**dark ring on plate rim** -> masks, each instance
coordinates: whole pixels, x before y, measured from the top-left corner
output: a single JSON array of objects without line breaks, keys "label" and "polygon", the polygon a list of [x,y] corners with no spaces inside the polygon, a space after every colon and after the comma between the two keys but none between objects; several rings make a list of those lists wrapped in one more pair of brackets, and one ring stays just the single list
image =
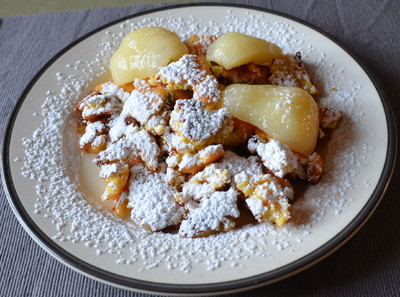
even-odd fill
[{"label": "dark ring on plate rim", "polygon": [[[2,144],[2,180],[8,191],[6,192],[10,206],[21,224],[35,241],[50,254],[58,260],[79,272],[102,282],[122,288],[150,293],[169,294],[180,294],[201,295],[222,294],[247,290],[276,282],[298,273],[319,262],[334,252],[349,240],[368,220],[378,206],[386,191],[392,177],[396,162],[397,140],[396,125],[392,108],[386,94],[376,76],[368,69],[334,38],[314,25],[292,16],[264,8],[246,5],[222,3],[191,3],[185,4],[160,7],[139,12],[119,19],[102,26],[84,35],[63,49],[43,66],[24,90],[9,118]],[[388,144],[385,162],[381,176],[371,196],[362,209],[348,225],[327,242],[309,254],[289,264],[268,272],[238,280],[206,284],[168,284],[138,280],[109,272],[84,262],[67,252],[46,235],[33,221],[24,208],[17,194],[11,175],[9,155],[10,142],[15,120],[20,109],[31,89],[42,75],[53,63],[70,49],[85,39],[100,31],[123,21],[144,15],[165,10],[189,7],[202,7],[204,6],[214,6],[240,8],[272,14],[286,18],[306,26],[327,37],[343,49],[364,71],[372,82],[380,97],[386,117],[388,132]]]}]

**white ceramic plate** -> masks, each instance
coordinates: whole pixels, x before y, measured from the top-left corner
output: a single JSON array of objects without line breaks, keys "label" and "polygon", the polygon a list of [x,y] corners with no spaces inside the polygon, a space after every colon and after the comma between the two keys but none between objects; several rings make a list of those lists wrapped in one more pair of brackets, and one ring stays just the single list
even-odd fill
[{"label": "white ceramic plate", "polygon": [[[92,32],[69,46],[47,64],[29,85],[19,101],[11,117],[3,144],[3,181],[8,191],[10,204],[22,224],[33,238],[51,254],[64,263],[84,274],[110,284],[130,289],[161,294],[201,295],[233,292],[271,283],[287,277],[306,268],[327,256],[350,238],[369,218],[383,195],[393,170],[396,143],[393,118],[387,100],[369,73],[344,49],[324,33],[298,20],[270,11],[221,4],[217,5],[188,5],[149,11],[123,19]],[[193,33],[204,34],[238,31],[267,39],[278,44],[288,53],[301,52],[308,69],[322,93],[321,100],[343,111],[345,116],[338,128],[321,151],[326,163],[326,173],[320,184],[303,190],[291,210],[294,218],[281,229],[267,224],[246,227],[217,236],[201,239],[182,239],[170,234],[148,234],[123,221],[116,220],[91,202],[90,194],[83,195],[77,180],[80,155],[76,148],[74,105],[89,91],[89,87],[105,78],[101,75],[107,67],[108,60],[123,35],[133,29],[151,25],[162,26],[176,32],[184,39]]]}]

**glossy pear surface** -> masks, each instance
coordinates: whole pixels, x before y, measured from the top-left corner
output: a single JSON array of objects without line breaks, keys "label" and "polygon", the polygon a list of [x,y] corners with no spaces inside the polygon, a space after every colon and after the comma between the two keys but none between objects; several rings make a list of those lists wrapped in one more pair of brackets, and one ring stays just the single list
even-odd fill
[{"label": "glossy pear surface", "polygon": [[137,78],[143,79],[155,75],[158,71],[160,67],[168,65],[172,61],[176,61],[183,55],[189,53],[186,46],[175,33],[165,29],[157,27],[147,27],[130,32],[124,37],[119,47],[110,60],[110,68],[113,81],[119,85],[122,85],[132,81]]},{"label": "glossy pear surface", "polygon": [[317,105],[311,95],[302,89],[298,88],[290,87],[267,85],[256,85],[234,84],[227,87],[223,93],[223,104],[229,111],[232,115],[240,120],[250,123],[260,129],[267,134],[269,138],[275,139],[290,146],[291,150],[302,154],[308,156],[314,151],[317,140],[319,129],[319,114]]},{"label": "glossy pear surface", "polygon": [[221,36],[211,44],[207,51],[207,59],[220,65],[226,69],[231,69],[252,62],[256,64],[270,65],[273,59],[282,56],[282,51],[278,46],[265,40],[247,35],[237,32],[230,32]]}]

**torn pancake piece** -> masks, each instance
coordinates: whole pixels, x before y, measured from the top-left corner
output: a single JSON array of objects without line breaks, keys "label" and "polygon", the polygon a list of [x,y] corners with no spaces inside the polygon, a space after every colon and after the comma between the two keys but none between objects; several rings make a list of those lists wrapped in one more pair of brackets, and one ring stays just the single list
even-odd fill
[{"label": "torn pancake piece", "polygon": [[230,179],[230,175],[228,170],[225,170],[216,168],[215,164],[210,164],[205,167],[205,169],[199,172],[189,179],[189,181],[183,184],[182,188],[182,192],[177,197],[178,202],[182,203],[186,203],[191,200],[200,201],[205,197],[209,197],[214,192],[219,190],[229,183]]},{"label": "torn pancake piece", "polygon": [[146,131],[131,125],[127,128],[126,135],[114,143],[109,142],[106,149],[100,152],[98,156],[94,160],[97,165],[112,163],[116,162],[128,164],[133,159],[141,158],[142,161],[145,162],[149,169],[154,170],[158,167],[158,158],[160,150],[154,138]]},{"label": "torn pancake piece", "polygon": [[217,110],[209,110],[205,109],[200,101],[193,99],[188,99],[186,100],[177,100],[174,109],[171,114],[170,127],[171,125],[172,130],[176,132],[178,136],[182,136],[187,142],[191,142],[197,144],[196,147],[204,147],[209,144],[215,143],[219,143],[228,136],[233,129],[233,123],[230,114],[225,107]]},{"label": "torn pancake piece", "polygon": [[232,188],[227,191],[217,191],[212,193],[211,196],[203,198],[200,203],[193,201],[187,204],[187,207],[190,211],[186,219],[182,221],[179,231],[179,235],[183,237],[192,237],[207,236],[213,233],[226,232],[234,228],[235,224],[232,219],[239,217],[240,213],[237,207],[237,192]]},{"label": "torn pancake piece", "polygon": [[248,148],[251,153],[257,153],[260,157],[265,167],[269,169],[272,172],[278,177],[282,178],[286,175],[295,171],[298,165],[298,160],[294,153],[290,149],[288,145],[282,143],[277,140],[272,139],[265,143],[258,140],[256,136],[249,139]]},{"label": "torn pancake piece", "polygon": [[255,219],[259,222],[269,221],[280,226],[284,225],[290,217],[289,208],[289,202],[293,197],[293,190],[289,183],[282,179],[279,180],[270,174],[256,175],[252,175],[244,172],[237,174],[234,178],[237,189],[241,191],[246,197],[246,202]]},{"label": "torn pancake piece", "polygon": [[148,229],[152,231],[160,231],[168,227],[177,225],[180,223],[184,213],[184,209],[175,201],[176,189],[167,182],[165,173],[159,172],[153,172],[148,170],[144,165],[140,164],[131,168],[131,173],[129,183],[128,208],[132,208],[131,213],[132,220],[140,226]]}]

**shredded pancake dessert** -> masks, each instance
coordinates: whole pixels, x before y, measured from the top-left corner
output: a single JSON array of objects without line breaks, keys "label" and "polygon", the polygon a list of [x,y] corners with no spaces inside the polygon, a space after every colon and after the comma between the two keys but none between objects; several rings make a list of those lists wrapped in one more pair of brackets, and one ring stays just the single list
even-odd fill
[{"label": "shredded pancake dessert", "polygon": [[318,92],[303,64],[300,52],[285,54],[278,45],[236,31],[217,36],[193,36],[183,41],[175,33],[159,27],[146,27],[127,34],[110,60],[112,80],[99,85],[76,106],[80,116],[78,130],[81,135],[79,145],[84,153],[95,154],[94,161],[100,169],[100,177],[107,183],[101,199],[114,202],[113,211],[116,216],[131,220],[139,226],[154,232],[159,231],[175,232],[182,237],[201,237],[229,231],[243,224],[243,216],[249,216],[252,224],[267,222],[281,226],[291,220],[290,205],[295,197],[292,181],[299,180],[316,185],[324,175],[324,161],[316,151],[317,144],[339,123],[341,112],[318,105]]}]

